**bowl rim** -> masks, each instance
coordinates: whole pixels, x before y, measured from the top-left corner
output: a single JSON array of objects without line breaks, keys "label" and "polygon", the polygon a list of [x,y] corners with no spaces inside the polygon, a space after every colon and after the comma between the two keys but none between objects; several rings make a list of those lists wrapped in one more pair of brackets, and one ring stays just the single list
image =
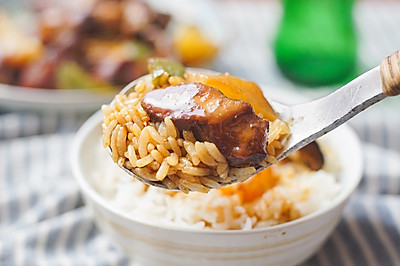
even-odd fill
[{"label": "bowl rim", "polygon": [[[362,156],[356,156],[351,169],[353,177],[347,186],[343,187],[337,196],[326,206],[309,214],[294,220],[280,224],[264,227],[248,229],[229,230],[188,227],[181,227],[171,224],[158,224],[137,219],[125,213],[121,210],[115,208],[108,201],[95,191],[95,190],[85,178],[81,168],[79,159],[82,151],[82,147],[85,140],[101,123],[103,114],[101,110],[98,110],[84,123],[76,133],[72,143],[71,152],[70,163],[73,175],[82,193],[86,195],[97,204],[113,214],[133,222],[156,229],[162,229],[172,231],[206,234],[239,234],[258,233],[262,232],[264,233],[287,229],[294,226],[301,224],[329,212],[335,208],[344,204],[355,190],[361,180],[363,171],[363,163]],[[350,142],[354,145],[351,149],[353,153],[362,155],[362,148],[360,140],[354,131],[346,123],[329,133],[341,131],[346,137],[351,139]]]}]

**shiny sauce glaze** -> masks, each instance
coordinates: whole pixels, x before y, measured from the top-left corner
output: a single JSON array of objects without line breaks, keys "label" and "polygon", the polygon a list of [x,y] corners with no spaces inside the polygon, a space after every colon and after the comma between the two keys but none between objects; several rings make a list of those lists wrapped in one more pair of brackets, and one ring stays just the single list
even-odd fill
[{"label": "shiny sauce glaze", "polygon": [[268,139],[267,136],[269,125],[269,121],[258,117],[250,104],[244,101],[231,99],[226,97],[218,90],[212,87],[199,83],[189,83],[160,89],[156,89],[146,94],[141,104],[150,117],[151,121],[161,121],[167,117],[171,118],[177,128],[181,130],[191,130],[198,141],[208,141],[214,143],[225,157],[231,167],[235,167],[256,166],[265,159],[267,155],[266,148]]}]

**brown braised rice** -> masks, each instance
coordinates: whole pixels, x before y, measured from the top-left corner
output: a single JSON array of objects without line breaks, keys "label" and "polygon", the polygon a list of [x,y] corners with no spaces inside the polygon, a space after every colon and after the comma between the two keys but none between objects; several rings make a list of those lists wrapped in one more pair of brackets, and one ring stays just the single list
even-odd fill
[{"label": "brown braised rice", "polygon": [[[191,131],[179,131],[169,117],[160,122],[152,122],[140,103],[146,93],[155,88],[150,80],[142,79],[135,84],[134,91],[127,95],[121,94],[116,96],[112,105],[106,105],[102,106],[104,117],[102,126],[103,130],[103,146],[111,148],[113,160],[119,165],[128,168],[139,175],[148,177],[148,181],[158,181],[172,189],[178,189],[186,193],[190,191],[208,192],[210,188],[219,188],[221,183],[225,183],[243,176],[249,176],[257,170],[253,167],[233,168],[229,166],[226,160],[214,143],[197,141]],[[266,160],[273,163],[275,151],[282,147],[282,141],[289,133],[289,129],[285,122],[278,119],[270,123],[269,139],[267,150],[269,155]],[[163,86],[176,85],[185,81],[180,77],[171,77],[162,75],[160,82]]]}]

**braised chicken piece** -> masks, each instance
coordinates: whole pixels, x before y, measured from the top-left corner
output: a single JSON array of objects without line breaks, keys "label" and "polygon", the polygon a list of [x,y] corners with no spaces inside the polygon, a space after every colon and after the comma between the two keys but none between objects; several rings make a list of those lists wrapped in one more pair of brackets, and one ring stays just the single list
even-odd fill
[{"label": "braised chicken piece", "polygon": [[191,130],[195,136],[200,141],[208,141],[214,143],[225,157],[231,167],[235,167],[256,166],[266,158],[267,135],[269,127],[269,121],[258,117],[250,104],[244,101],[230,99],[225,96],[218,90],[212,87],[199,83],[188,83],[175,86],[171,86],[164,89],[158,89],[147,93],[141,103],[142,106],[153,121],[160,121],[167,117],[171,118],[175,125],[180,130]]}]

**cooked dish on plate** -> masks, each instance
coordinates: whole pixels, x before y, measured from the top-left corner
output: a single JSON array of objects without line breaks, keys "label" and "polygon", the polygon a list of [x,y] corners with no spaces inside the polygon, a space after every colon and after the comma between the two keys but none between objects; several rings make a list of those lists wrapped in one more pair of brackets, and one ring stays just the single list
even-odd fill
[{"label": "cooked dish on plate", "polygon": [[147,72],[146,62],[147,58],[157,56],[170,57],[190,65],[199,62],[199,56],[190,52],[191,43],[195,43],[200,45],[197,50],[203,51],[213,51],[213,54],[203,54],[208,61],[212,60],[218,49],[212,40],[206,39],[195,25],[187,25],[180,27],[180,34],[173,34],[174,30],[169,28],[173,17],[169,14],[158,12],[145,2],[138,0],[125,0],[119,1],[99,0],[76,2],[80,5],[70,5],[63,1],[36,0],[31,2],[34,12],[34,22],[26,28],[18,26],[5,11],[0,11],[0,83],[31,88],[60,89],[88,89],[100,92],[114,91],[124,85]]}]

